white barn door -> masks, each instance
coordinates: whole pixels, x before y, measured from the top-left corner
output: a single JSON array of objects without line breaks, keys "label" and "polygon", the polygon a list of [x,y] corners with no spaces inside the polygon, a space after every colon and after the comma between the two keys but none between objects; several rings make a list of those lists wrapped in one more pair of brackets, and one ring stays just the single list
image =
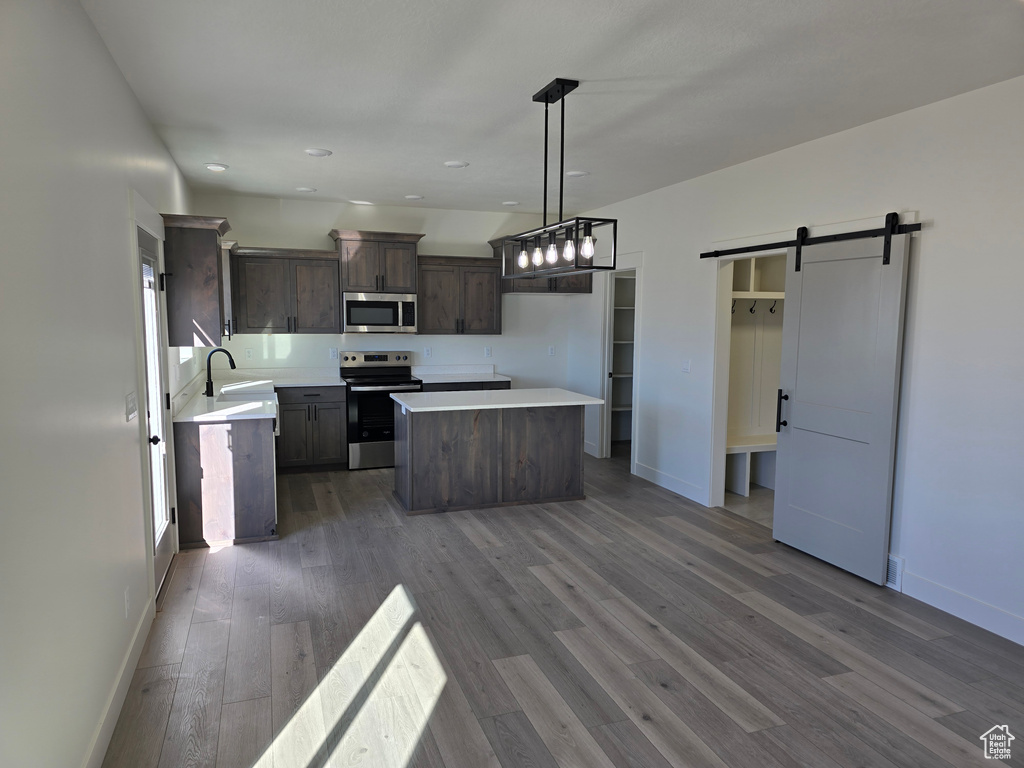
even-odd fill
[{"label": "white barn door", "polygon": [[890,530],[893,472],[902,347],[909,235],[892,236],[889,264],[883,264],[884,237],[824,243],[802,247],[800,270],[796,270],[796,248],[790,248],[787,256],[786,303],[783,330],[780,403],[773,538],[878,584],[885,582]]}]

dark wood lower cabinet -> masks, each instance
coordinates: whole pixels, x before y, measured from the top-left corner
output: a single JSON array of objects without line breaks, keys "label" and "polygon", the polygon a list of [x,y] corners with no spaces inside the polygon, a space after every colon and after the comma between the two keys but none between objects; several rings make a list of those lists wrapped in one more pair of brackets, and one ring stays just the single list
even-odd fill
[{"label": "dark wood lower cabinet", "polygon": [[566,406],[438,411],[402,412],[402,406],[395,404],[395,495],[410,514],[521,504],[583,499],[583,406]]},{"label": "dark wood lower cabinet", "polygon": [[280,434],[277,438],[277,464],[280,468],[347,464],[347,417],[345,388],[341,386],[325,387],[290,387],[277,390],[281,422]]},{"label": "dark wood lower cabinet", "polygon": [[175,457],[179,542],[182,549],[276,539],[276,493],[273,419],[243,419],[208,424],[189,422],[174,424]]},{"label": "dark wood lower cabinet", "polygon": [[422,386],[422,392],[463,391],[486,390],[503,390],[511,388],[511,381],[492,381],[490,382],[459,382],[437,383],[424,383]]}]

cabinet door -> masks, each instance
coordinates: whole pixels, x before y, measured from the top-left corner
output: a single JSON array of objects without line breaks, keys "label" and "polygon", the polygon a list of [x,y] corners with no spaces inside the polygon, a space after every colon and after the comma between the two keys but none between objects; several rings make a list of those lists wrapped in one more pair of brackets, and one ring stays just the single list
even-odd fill
[{"label": "cabinet door", "polygon": [[336,334],[341,332],[340,292],[339,283],[339,265],[337,261],[308,259],[290,260],[291,273],[294,293],[293,331],[297,333],[325,333]]},{"label": "cabinet door", "polygon": [[554,291],[560,293],[592,293],[592,273],[588,273],[563,276],[564,277],[553,278],[554,286]]},{"label": "cabinet door", "polygon": [[380,269],[381,273],[380,288],[381,292],[413,294],[417,293],[417,276],[416,245],[407,243],[380,243]]},{"label": "cabinet door", "polygon": [[288,333],[291,329],[293,290],[288,260],[244,257],[238,257],[238,294],[239,306],[235,309],[238,322],[237,333]]},{"label": "cabinet door", "polygon": [[346,401],[318,403],[313,406],[312,436],[313,440],[313,464],[328,464],[347,463]]},{"label": "cabinet door", "polygon": [[380,271],[379,244],[375,242],[361,241],[341,241],[340,253],[344,291],[349,292],[377,292],[380,287]]},{"label": "cabinet door", "polygon": [[430,265],[421,265],[420,270],[417,313],[418,311],[417,328],[419,334],[453,334],[458,332],[456,322],[459,317],[458,283],[458,268],[454,266]]},{"label": "cabinet door", "polygon": [[460,267],[461,321],[461,332],[467,334],[501,334],[501,317],[500,270],[495,266],[466,266]]},{"label": "cabinet door", "polygon": [[219,238],[216,231],[205,229],[194,229],[182,227],[166,227],[165,232],[166,302],[168,322],[168,346],[191,347],[214,347],[220,345],[223,325],[222,283]]},{"label": "cabinet door", "polygon": [[279,405],[280,433],[277,439],[277,463],[279,467],[298,466],[313,464],[312,423],[312,405],[302,404]]}]

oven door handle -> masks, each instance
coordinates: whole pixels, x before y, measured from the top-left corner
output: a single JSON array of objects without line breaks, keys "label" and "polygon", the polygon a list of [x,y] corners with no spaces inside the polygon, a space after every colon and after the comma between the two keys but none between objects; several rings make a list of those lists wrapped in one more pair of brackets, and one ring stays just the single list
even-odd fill
[{"label": "oven door handle", "polygon": [[350,391],[355,392],[388,391],[402,391],[421,390],[421,384],[410,384],[408,385],[390,385],[368,386],[349,386]]}]

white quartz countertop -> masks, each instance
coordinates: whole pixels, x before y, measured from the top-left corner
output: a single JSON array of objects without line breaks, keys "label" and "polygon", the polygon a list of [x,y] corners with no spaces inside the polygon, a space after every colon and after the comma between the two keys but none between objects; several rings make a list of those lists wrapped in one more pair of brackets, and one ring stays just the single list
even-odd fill
[{"label": "white quartz countertop", "polygon": [[269,394],[253,394],[253,399],[221,399],[217,397],[210,398],[200,393],[191,399],[173,419],[174,422],[219,422],[243,419],[277,418],[278,412],[278,400],[272,389]]},{"label": "white quartz countertop", "polygon": [[603,400],[558,388],[540,388],[536,389],[480,390],[449,392],[392,393],[390,397],[410,412],[417,412],[506,408],[549,407],[603,404]]},{"label": "white quartz countertop", "polygon": [[413,375],[422,380],[424,384],[447,383],[479,383],[511,381],[511,377],[503,375],[491,373],[433,373],[429,374],[421,373]]}]

